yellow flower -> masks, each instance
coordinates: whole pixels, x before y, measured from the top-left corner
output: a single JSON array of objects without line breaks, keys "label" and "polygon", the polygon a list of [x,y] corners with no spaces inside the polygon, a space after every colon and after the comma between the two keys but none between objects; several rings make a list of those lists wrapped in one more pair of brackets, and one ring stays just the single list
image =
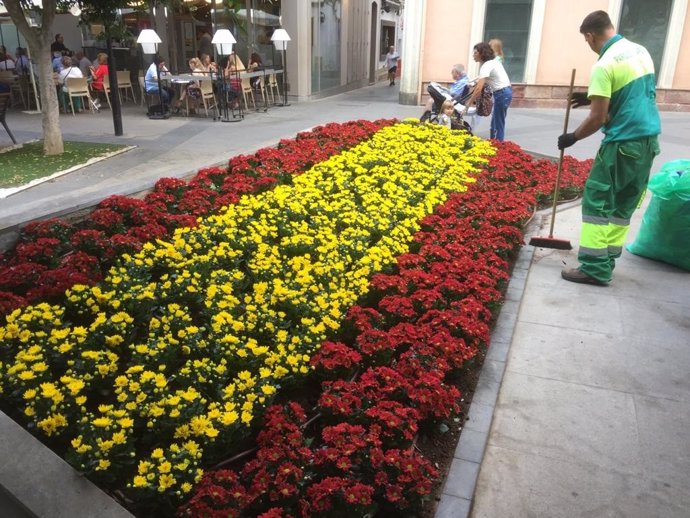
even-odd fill
[{"label": "yellow flower", "polygon": [[139,475],[138,475],[134,477],[133,481],[133,485],[134,487],[141,488],[147,486],[147,482],[146,477]]},{"label": "yellow flower", "polygon": [[92,420],[92,424],[96,427],[101,428],[105,428],[109,427],[112,423],[112,421],[109,417],[101,416],[103,417],[96,418]]},{"label": "yellow flower", "polygon": [[162,448],[155,448],[151,454],[151,458],[155,459],[159,459],[163,457],[164,453]]},{"label": "yellow flower", "polygon": [[175,484],[176,480],[172,475],[168,474],[162,474],[159,480],[159,484],[158,491],[163,492],[167,489],[171,487]]}]

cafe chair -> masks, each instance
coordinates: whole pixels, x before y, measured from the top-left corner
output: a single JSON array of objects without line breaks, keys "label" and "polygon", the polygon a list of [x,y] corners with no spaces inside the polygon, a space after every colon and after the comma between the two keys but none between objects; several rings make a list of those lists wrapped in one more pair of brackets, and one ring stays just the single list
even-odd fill
[{"label": "cafe chair", "polygon": [[[129,71],[117,71],[117,75],[118,91],[123,92],[125,101],[128,97],[128,88],[131,93],[133,102],[136,103],[136,99],[133,87],[131,80]],[[121,100],[123,98],[121,94]]]},{"label": "cafe chair", "polygon": [[279,101],[281,97],[278,83],[276,78],[276,74],[272,73],[267,76],[266,85],[266,90],[270,93],[273,104],[275,104],[277,98]]},{"label": "cafe chair", "polygon": [[68,96],[73,116],[75,115],[74,104],[74,98],[82,99],[86,99],[86,103],[93,114],[93,100],[90,93],[87,78],[82,78],[68,77],[64,80],[68,90],[66,94]]},{"label": "cafe chair", "polygon": [[213,90],[213,86],[212,81],[200,81],[201,98],[205,111],[207,118],[209,108],[214,109],[216,106],[216,99]]},{"label": "cafe chair", "polygon": [[263,102],[264,106],[268,105],[266,86],[262,78],[254,84],[254,90],[257,92],[261,95],[261,99]]},{"label": "cafe chair", "polygon": [[8,108],[10,104],[11,97],[10,93],[0,93],[0,122],[3,126],[14,144],[15,144],[16,146],[17,142],[14,136],[11,132],[6,121],[6,113]]},{"label": "cafe chair", "polygon": [[14,72],[2,70],[0,73],[0,81],[10,86],[10,90],[11,104],[13,106],[17,105],[19,100],[21,101],[23,107],[26,108],[26,104],[24,101],[24,97],[20,82],[19,81],[19,77],[14,74]]},{"label": "cafe chair", "polygon": [[248,103],[248,97],[250,97],[252,102],[253,108],[256,110],[255,100],[252,86],[249,78],[241,78],[241,86],[243,99],[245,107],[248,111],[249,108]]},{"label": "cafe chair", "polygon": [[[110,98],[111,92],[109,84],[109,76],[107,75],[103,77],[103,87],[104,87],[102,91],[106,99],[110,109],[112,112],[111,97]],[[100,97],[99,94],[101,91],[96,90],[92,88],[92,85],[90,85],[93,99],[97,99]]]}]

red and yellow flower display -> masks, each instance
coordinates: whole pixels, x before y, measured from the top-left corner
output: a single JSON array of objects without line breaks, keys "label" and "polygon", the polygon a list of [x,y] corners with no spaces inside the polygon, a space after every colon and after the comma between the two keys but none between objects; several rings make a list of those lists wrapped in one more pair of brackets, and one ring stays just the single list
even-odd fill
[{"label": "red and yellow flower display", "polygon": [[[237,159],[230,172],[204,170],[190,184],[164,179],[142,203],[120,198],[102,203],[82,230],[54,221],[30,230],[65,235],[24,240],[6,264],[21,256],[38,265],[46,247],[54,253],[69,240],[72,256],[80,255],[85,279],[70,277],[53,285],[68,287],[60,305],[40,302],[9,312],[0,333],[0,394],[34,430],[76,467],[104,486],[124,491],[140,515],[158,512],[197,516],[337,516],[416,506],[430,491],[437,470],[410,446],[423,422],[447,419],[457,410],[458,392],[444,380],[488,343],[490,321],[499,309],[511,257],[522,241],[521,227],[540,196],[547,195],[554,172],[553,163],[533,160],[511,144],[496,144],[437,126],[410,122],[339,126],[339,130],[365,127],[349,140],[332,127],[318,132],[319,160],[310,159],[307,141]],[[215,463],[256,443],[257,450],[233,470],[208,471]],[[565,184],[578,189],[584,181],[584,165],[569,160]],[[303,386],[320,386],[319,391],[289,400]],[[101,233],[106,226],[119,231],[111,246]],[[34,300],[40,294],[22,290],[18,297]],[[48,265],[36,275],[57,271]]]}]

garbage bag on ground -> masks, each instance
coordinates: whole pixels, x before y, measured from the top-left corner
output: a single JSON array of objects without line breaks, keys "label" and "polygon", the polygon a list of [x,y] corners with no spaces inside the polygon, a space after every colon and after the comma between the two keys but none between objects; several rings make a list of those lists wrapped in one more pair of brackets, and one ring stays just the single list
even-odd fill
[{"label": "garbage bag on ground", "polygon": [[665,164],[660,171],[650,180],[648,187],[653,196],[643,217],[641,228],[634,242],[627,246],[627,250],[634,254],[662,261],[690,271],[690,160],[675,160]]}]

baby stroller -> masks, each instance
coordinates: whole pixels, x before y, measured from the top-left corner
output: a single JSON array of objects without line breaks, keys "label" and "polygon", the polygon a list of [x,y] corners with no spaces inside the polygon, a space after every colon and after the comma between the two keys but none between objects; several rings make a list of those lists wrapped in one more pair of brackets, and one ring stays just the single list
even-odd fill
[{"label": "baby stroller", "polygon": [[[463,129],[472,135],[472,129],[469,123],[463,120],[463,115],[462,111],[464,108],[462,102],[468,99],[471,91],[469,85],[466,86],[461,94],[453,99],[449,90],[436,82],[432,82],[428,85],[427,90],[434,102],[431,111],[426,111],[420,119],[420,122],[426,122],[437,123],[442,104],[447,100],[451,100],[454,105],[454,113],[451,122],[451,129]],[[477,109],[473,107],[468,110],[468,114],[473,115],[471,113]]]}]

